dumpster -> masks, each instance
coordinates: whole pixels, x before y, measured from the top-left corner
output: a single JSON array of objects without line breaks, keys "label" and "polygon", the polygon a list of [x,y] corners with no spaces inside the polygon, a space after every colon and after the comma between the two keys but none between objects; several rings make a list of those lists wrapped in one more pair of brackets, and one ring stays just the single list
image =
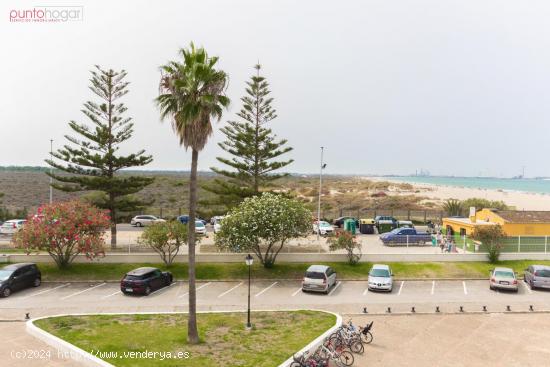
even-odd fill
[{"label": "dumpster", "polygon": [[361,219],[360,222],[359,230],[361,234],[374,234],[374,231],[375,223],[374,219]]},{"label": "dumpster", "polygon": [[377,228],[379,234],[389,232],[395,228],[395,224],[393,221],[389,220],[380,220],[379,219]]},{"label": "dumpster", "polygon": [[356,234],[356,220],[354,219],[346,219],[344,222],[344,230],[349,232],[354,235]]}]

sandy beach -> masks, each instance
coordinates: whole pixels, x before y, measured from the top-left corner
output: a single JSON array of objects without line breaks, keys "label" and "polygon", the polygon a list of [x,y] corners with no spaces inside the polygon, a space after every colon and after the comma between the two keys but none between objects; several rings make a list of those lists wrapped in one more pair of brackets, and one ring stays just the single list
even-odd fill
[{"label": "sandy beach", "polygon": [[[409,183],[414,187],[414,191],[420,191],[407,193],[410,194],[427,197],[436,201],[443,201],[450,198],[462,200],[470,198],[482,198],[490,200],[500,200],[513,207],[518,210],[542,210],[546,211],[550,210],[550,195],[546,194],[532,193],[500,190],[465,188],[467,187],[448,186],[418,183]],[[403,183],[404,181],[391,180],[385,177],[365,177],[365,179],[390,182]]]}]

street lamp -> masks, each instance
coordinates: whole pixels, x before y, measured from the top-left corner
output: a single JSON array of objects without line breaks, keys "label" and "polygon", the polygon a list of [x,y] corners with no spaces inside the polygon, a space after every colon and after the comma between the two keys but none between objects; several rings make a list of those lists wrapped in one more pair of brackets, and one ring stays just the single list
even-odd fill
[{"label": "street lamp", "polygon": [[[320,234],[320,230],[321,210],[321,202],[322,182],[322,178],[323,170],[326,166],[327,165],[323,163],[323,159],[324,147],[321,147],[321,162],[320,166],[319,187],[318,199],[317,222],[317,240],[319,243],[320,237],[319,239]],[[320,252],[320,248],[319,246],[319,250]]]},{"label": "street lamp", "polygon": [[246,327],[247,329],[251,329],[250,312],[250,295],[251,275],[251,269],[253,262],[253,257],[249,254],[248,254],[245,259],[246,264],[248,267],[248,305],[247,322]]},{"label": "street lamp", "polygon": [[[53,183],[53,179],[50,175],[49,199],[49,203],[52,204],[53,200],[53,189],[52,185]],[[50,139],[50,160],[53,160],[53,139]],[[54,166],[50,167],[50,174],[54,173],[53,172],[53,167]]]}]

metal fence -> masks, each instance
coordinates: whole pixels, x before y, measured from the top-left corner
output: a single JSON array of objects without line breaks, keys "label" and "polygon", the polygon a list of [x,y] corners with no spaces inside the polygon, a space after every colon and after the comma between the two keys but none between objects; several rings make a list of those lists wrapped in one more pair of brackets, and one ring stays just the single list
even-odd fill
[{"label": "metal fence", "polygon": [[[503,253],[547,253],[550,251],[549,244],[549,236],[511,236],[503,239],[500,244],[500,251]],[[488,251],[485,245],[471,238],[470,236],[455,234],[452,238],[456,251],[460,252],[463,251],[477,253],[487,253]]]}]

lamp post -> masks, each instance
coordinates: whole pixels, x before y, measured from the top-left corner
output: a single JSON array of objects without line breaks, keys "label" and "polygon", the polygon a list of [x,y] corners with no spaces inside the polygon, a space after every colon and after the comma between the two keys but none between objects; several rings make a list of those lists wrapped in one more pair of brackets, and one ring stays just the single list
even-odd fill
[{"label": "lamp post", "polygon": [[245,259],[246,264],[248,267],[248,299],[247,320],[246,329],[251,329],[252,327],[250,319],[250,296],[251,276],[251,269],[253,262],[253,257],[249,254],[248,254]]},{"label": "lamp post", "polygon": [[[321,147],[321,153],[320,174],[319,186],[318,201],[318,206],[317,215],[318,213],[317,220],[317,240],[319,243],[320,237],[319,239],[320,234],[320,230],[321,210],[321,202],[322,182],[322,178],[323,170],[326,166],[326,164],[323,164],[323,159],[324,147]],[[320,247],[319,250],[320,252]]]},{"label": "lamp post", "polygon": [[[50,175],[49,199],[49,203],[52,204],[53,200],[53,189],[52,185],[53,183],[53,179]],[[53,139],[50,139],[50,160],[52,160],[53,156]],[[50,170],[50,174],[53,173],[53,167],[51,167]]]}]

